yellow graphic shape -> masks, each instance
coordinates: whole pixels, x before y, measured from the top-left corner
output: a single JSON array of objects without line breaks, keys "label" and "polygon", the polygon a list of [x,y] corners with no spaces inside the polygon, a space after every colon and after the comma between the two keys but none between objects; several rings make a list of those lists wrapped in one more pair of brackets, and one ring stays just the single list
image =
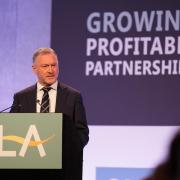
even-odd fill
[{"label": "yellow graphic shape", "polygon": [[[9,135],[7,136],[3,136],[2,138],[3,140],[12,141],[16,142],[20,144],[23,144],[25,139],[22,137],[14,135]],[[30,147],[41,145],[39,144],[43,144],[47,142],[51,139],[54,138],[55,135],[53,135],[41,141],[34,141],[32,140],[30,141],[28,146],[32,146]]]}]

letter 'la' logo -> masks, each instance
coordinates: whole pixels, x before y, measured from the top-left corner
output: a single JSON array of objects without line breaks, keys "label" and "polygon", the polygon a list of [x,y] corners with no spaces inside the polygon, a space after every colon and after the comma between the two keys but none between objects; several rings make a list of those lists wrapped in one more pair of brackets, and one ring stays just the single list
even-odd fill
[{"label": "letter 'la' logo", "polygon": [[[29,129],[25,138],[13,135],[3,136],[3,127],[4,126],[0,125],[0,157],[15,157],[16,155],[16,151],[3,151],[3,140],[12,141],[22,144],[21,151],[20,149],[19,156],[24,157],[28,147],[37,147],[40,155],[42,157],[46,156],[46,153],[44,149],[43,144],[45,143],[54,137],[54,135],[51,136],[44,140],[41,140],[39,134],[35,125],[30,125]],[[33,136],[35,140],[31,140],[32,136]]]}]

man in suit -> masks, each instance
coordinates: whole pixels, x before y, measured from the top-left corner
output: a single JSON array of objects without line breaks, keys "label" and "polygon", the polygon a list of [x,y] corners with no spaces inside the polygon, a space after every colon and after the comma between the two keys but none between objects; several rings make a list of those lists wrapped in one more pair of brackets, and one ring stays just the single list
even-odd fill
[{"label": "man in suit", "polygon": [[[56,53],[53,49],[49,48],[40,48],[35,51],[33,56],[33,60],[32,71],[36,74],[37,78],[37,83],[15,94],[13,104],[10,112],[17,113],[29,113],[50,112],[63,113],[63,175],[64,179],[72,179],[81,180],[82,172],[82,154],[84,146],[88,143],[89,137],[89,131],[86,118],[85,110],[80,92],[65,84],[58,82],[59,68],[58,62],[58,58]],[[48,90],[45,95],[44,89]],[[48,105],[44,108],[44,107],[48,101]],[[45,103],[43,102],[46,97]],[[76,176],[71,178],[70,176]]]}]

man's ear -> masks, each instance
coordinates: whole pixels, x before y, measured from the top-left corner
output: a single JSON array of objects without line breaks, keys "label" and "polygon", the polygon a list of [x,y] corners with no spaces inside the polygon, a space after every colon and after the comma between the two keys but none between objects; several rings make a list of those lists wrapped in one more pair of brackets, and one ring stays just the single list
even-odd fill
[{"label": "man's ear", "polygon": [[36,67],[33,63],[32,67],[32,71],[36,74]]}]

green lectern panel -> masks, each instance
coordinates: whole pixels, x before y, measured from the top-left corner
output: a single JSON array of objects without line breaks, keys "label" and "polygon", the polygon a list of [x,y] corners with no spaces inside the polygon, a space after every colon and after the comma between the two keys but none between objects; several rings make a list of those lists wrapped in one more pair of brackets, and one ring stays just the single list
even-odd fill
[{"label": "green lectern panel", "polygon": [[2,113],[0,116],[0,169],[62,169],[62,113]]}]

